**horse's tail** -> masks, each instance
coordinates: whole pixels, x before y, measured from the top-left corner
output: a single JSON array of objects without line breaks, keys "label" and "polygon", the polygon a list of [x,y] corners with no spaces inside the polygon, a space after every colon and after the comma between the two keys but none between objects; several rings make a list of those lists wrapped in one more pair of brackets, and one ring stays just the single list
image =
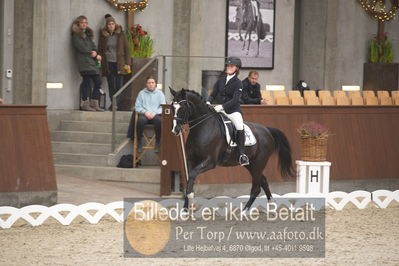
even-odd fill
[{"label": "horse's tail", "polygon": [[267,127],[273,137],[275,141],[276,146],[276,150],[278,151],[279,162],[279,166],[281,173],[281,175],[285,177],[289,176],[291,177],[295,176],[295,175],[292,163],[291,148],[288,140],[283,132],[278,129],[271,127]]}]

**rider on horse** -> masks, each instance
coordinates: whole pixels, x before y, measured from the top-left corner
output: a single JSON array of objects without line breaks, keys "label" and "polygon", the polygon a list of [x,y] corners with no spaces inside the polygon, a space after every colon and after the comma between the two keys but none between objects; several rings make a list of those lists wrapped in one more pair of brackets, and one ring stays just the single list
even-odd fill
[{"label": "rider on horse", "polygon": [[217,81],[209,98],[208,99],[209,102],[219,104],[214,107],[215,111],[222,113],[231,120],[237,130],[237,142],[239,150],[239,163],[243,166],[249,164],[249,159],[244,152],[245,146],[245,141],[244,124],[240,106],[240,98],[243,86],[241,80],[237,77],[242,64],[240,59],[236,57],[229,57],[226,61],[226,71],[227,76],[221,78]]}]

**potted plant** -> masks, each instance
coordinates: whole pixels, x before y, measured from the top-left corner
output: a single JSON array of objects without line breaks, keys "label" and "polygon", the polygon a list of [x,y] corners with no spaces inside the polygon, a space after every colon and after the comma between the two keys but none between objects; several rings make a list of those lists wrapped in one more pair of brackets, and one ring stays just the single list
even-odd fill
[{"label": "potted plant", "polygon": [[328,128],[316,122],[310,121],[311,122],[306,122],[301,125],[297,130],[300,136],[301,140],[301,160],[306,161],[326,161],[327,147],[328,136],[331,134]]},{"label": "potted plant", "polygon": [[[154,52],[154,43],[149,33],[143,29],[143,28],[140,24],[136,24],[127,31],[126,35],[130,46],[131,64],[131,75],[124,75],[125,83],[135,74],[141,70],[151,59]],[[155,61],[146,69],[143,72],[139,77],[134,80],[129,89],[122,93],[120,101],[118,103],[118,110],[126,111],[130,111],[135,102],[137,96],[140,90],[144,88],[145,84],[145,78],[150,75],[157,76],[158,70],[158,63],[159,62]]]},{"label": "potted plant", "polygon": [[152,55],[154,51],[153,50],[153,41],[151,37],[147,31],[143,30],[142,26],[139,24],[135,24],[132,28],[128,30],[127,34],[127,38],[130,45],[131,53],[131,57],[134,58],[150,58]]},{"label": "potted plant", "polygon": [[399,8],[399,1],[397,0],[382,1],[366,0],[358,0],[365,12],[373,19],[377,20],[378,24],[378,30],[376,36],[370,41],[369,52],[369,62],[364,63],[363,84],[363,90],[395,90],[399,89],[398,74],[399,76],[399,64],[393,62],[394,58],[394,53],[392,43],[388,38],[387,34],[385,31],[385,24],[395,18],[396,12]]}]

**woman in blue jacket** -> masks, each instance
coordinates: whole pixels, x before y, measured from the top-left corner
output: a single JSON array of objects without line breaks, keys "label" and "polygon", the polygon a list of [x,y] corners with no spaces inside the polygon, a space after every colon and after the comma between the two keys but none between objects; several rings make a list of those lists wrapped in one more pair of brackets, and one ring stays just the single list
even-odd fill
[{"label": "woman in blue jacket", "polygon": [[152,76],[146,78],[146,88],[140,91],[137,97],[135,104],[135,110],[138,114],[137,128],[138,148],[138,153],[142,153],[142,138],[144,125],[149,124],[154,124],[155,129],[156,141],[154,152],[157,153],[159,152],[161,132],[161,117],[162,109],[161,105],[166,103],[164,95],[162,91],[156,89],[157,84],[156,79]]}]

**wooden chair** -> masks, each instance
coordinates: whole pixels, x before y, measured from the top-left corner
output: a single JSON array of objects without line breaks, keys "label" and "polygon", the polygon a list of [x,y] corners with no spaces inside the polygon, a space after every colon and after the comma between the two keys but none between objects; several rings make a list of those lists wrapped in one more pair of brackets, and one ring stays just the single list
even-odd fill
[{"label": "wooden chair", "polygon": [[372,90],[364,90],[363,93],[364,100],[365,99],[369,96],[375,96],[375,92]]},{"label": "wooden chair", "polygon": [[395,105],[399,105],[399,97],[397,97],[393,99],[394,106]]},{"label": "wooden chair", "polygon": [[353,97],[362,97],[360,91],[349,91],[348,94],[351,99],[353,99]]},{"label": "wooden chair", "polygon": [[318,95],[320,99],[320,100],[324,97],[330,97],[332,96],[330,91],[328,90],[320,90],[318,93]]},{"label": "wooden chair", "polygon": [[324,105],[335,105],[336,103],[335,104],[335,99],[330,95],[326,94],[325,96],[321,97],[320,98],[321,104]]},{"label": "wooden chair", "polygon": [[267,105],[274,105],[274,100],[271,96],[269,91],[265,90],[261,90],[261,94],[262,98],[267,100]]},{"label": "wooden chair", "polygon": [[391,97],[389,96],[383,96],[385,95],[381,96],[380,100],[379,98],[380,105],[393,105],[393,102]]},{"label": "wooden chair", "polygon": [[333,93],[333,97],[337,100],[338,97],[345,96],[346,98],[346,94],[345,91],[339,90],[334,90]]},{"label": "wooden chair", "polygon": [[295,90],[291,90],[289,91],[288,92],[288,96],[291,101],[294,97],[301,97],[300,91]]},{"label": "wooden chair", "polygon": [[391,91],[391,95],[394,100],[396,98],[399,97],[399,90],[395,91]]},{"label": "wooden chair", "polygon": [[287,105],[291,104],[289,102],[289,98],[286,96],[278,96],[276,99],[276,105]]},{"label": "wooden chair", "polygon": [[377,95],[378,99],[381,99],[383,97],[390,97],[389,92],[385,90],[380,90],[382,91],[377,91]]},{"label": "wooden chair", "polygon": [[313,90],[305,90],[304,92],[303,90],[305,100],[307,99],[305,98],[312,97],[317,97],[315,91]]},{"label": "wooden chair", "polygon": [[351,101],[352,105],[357,105],[355,106],[364,105],[364,99],[360,96],[355,95],[351,97]]},{"label": "wooden chair", "polygon": [[266,90],[261,90],[261,94],[262,98],[266,99],[271,98],[270,92]]},{"label": "wooden chair", "polygon": [[[154,150],[155,146],[155,132],[154,125],[148,124],[144,126],[142,139],[143,143],[143,152],[139,154],[138,153],[137,149],[138,145],[137,130],[138,114],[139,113],[135,112],[135,119],[133,147],[133,168],[135,168],[136,167],[138,162],[144,157],[145,153],[149,150]],[[153,134],[152,137],[148,132],[152,130]]]},{"label": "wooden chair", "polygon": [[306,105],[320,105],[320,102],[318,97],[314,96],[315,97],[311,97],[305,98],[305,101]]},{"label": "wooden chair", "polygon": [[337,102],[337,105],[350,105],[350,102],[349,97],[348,97],[345,95],[341,95],[336,98]]},{"label": "wooden chair", "polygon": [[302,105],[306,104],[304,102],[304,98],[300,96],[298,97],[292,97],[291,100],[291,105]]},{"label": "wooden chair", "polygon": [[379,105],[378,98],[375,96],[369,96],[365,97],[365,105]]},{"label": "wooden chair", "polygon": [[285,90],[279,90],[277,91],[272,91],[273,98],[276,100],[278,97],[282,96],[286,96],[286,94]]}]

